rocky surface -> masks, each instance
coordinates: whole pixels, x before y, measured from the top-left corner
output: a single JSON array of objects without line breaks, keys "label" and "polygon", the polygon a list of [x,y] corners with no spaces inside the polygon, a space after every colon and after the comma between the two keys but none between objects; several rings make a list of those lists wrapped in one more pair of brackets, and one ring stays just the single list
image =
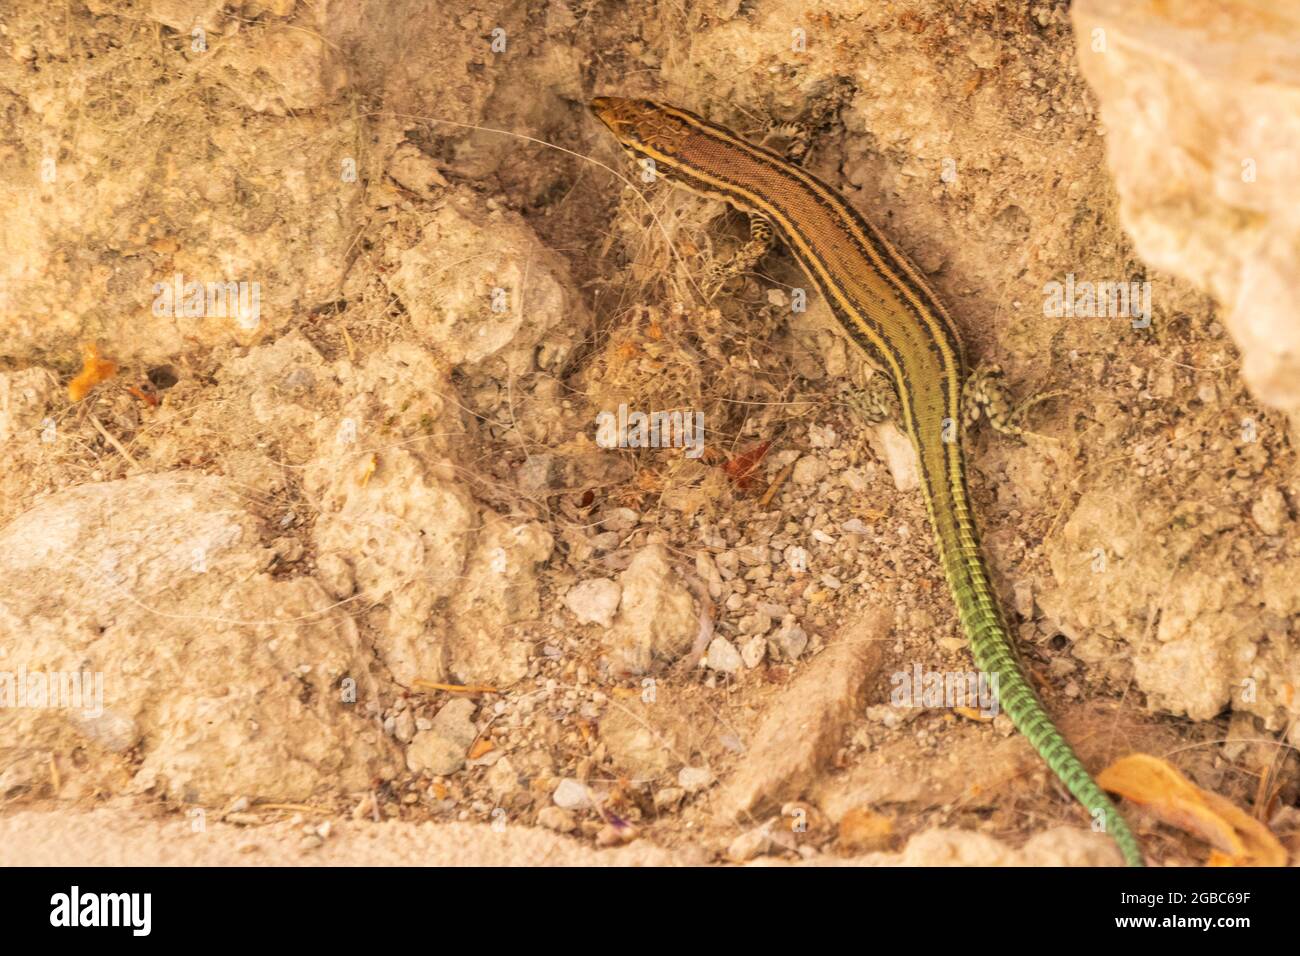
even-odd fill
[{"label": "rocky surface", "polygon": [[[1107,864],[1114,858],[1001,716],[891,703],[892,679],[915,668],[962,675],[972,667],[932,545],[914,457],[896,422],[869,423],[860,412],[871,374],[783,251],[706,300],[697,280],[745,238],[719,203],[645,184],[583,106],[594,91],[676,100],[801,160],[874,218],[948,303],[973,363],[1001,364],[1033,436],[1014,442],[982,428],[969,433],[970,480],[994,579],[1034,681],[1091,768],[1131,751],[1171,754],[1188,777],[1273,822],[1298,798],[1285,734],[1295,743],[1300,487],[1286,421],[1252,396],[1294,415],[1285,284],[1294,280],[1294,157],[1285,152],[1291,64],[1271,52],[1291,27],[1285,13],[1234,3],[1232,15],[1090,1],[1074,4],[832,4],[815,21],[789,0],[663,10],[394,3],[93,2],[53,22],[36,3],[0,15],[0,100],[12,121],[0,143],[0,454],[0,671],[90,669],[105,676],[103,713],[49,707],[0,709],[0,828],[21,821],[31,859],[60,854],[51,826],[79,841],[91,802],[117,798],[115,840],[96,859],[231,861],[215,841],[159,846],[185,818],[131,826],[122,814],[198,814],[255,858],[408,860],[400,841],[473,860],[910,864]],[[1149,325],[1124,315],[1054,313],[1048,290],[1069,278],[1151,284]],[[155,313],[155,282],[258,281],[258,312]],[[604,442],[598,423],[624,410],[702,422],[703,446]],[[1199,862],[1198,848],[1139,814],[1139,831],[1158,860]],[[68,391],[89,341],[116,371],[74,401]]]},{"label": "rocky surface", "polygon": [[1261,401],[1289,415],[1294,433],[1300,434],[1300,328],[1285,301],[1300,281],[1300,158],[1294,145],[1300,140],[1300,65],[1293,54],[1300,42],[1300,10],[1248,0],[1191,0],[1173,7],[1155,1],[1085,0],[1072,6],[1081,68],[1098,95],[1108,135],[1108,163],[1121,199],[1121,218],[1145,261],[1211,293],[1224,307],[1224,322],[1242,353],[1241,375]]}]

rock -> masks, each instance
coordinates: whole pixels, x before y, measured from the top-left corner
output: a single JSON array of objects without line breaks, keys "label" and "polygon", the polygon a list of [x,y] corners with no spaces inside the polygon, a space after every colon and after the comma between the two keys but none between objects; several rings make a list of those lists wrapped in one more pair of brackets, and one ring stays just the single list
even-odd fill
[{"label": "rock", "polygon": [[346,73],[330,66],[325,37],[317,35],[304,37],[296,26],[287,24],[268,24],[266,30],[246,31],[224,38],[223,59],[226,68],[242,79],[230,85],[230,89],[249,109],[284,118],[294,112],[318,109],[330,103],[347,82]]},{"label": "rock", "polygon": [[1107,157],[1121,201],[1121,219],[1145,262],[1188,280],[1228,306],[1224,323],[1243,353],[1242,376],[1259,400],[1283,411],[1300,429],[1300,326],[1290,305],[1290,293],[1300,282],[1300,171],[1300,69],[1293,52],[1300,44],[1300,21],[1245,0],[1187,0],[1176,7],[1122,0],[1081,0],[1071,8],[1081,70],[1098,97],[1107,131]]},{"label": "rock", "polygon": [[459,585],[450,603],[451,632],[448,643],[448,663],[452,674],[463,682],[508,686],[527,675],[531,644],[510,634],[509,625],[538,618],[541,610],[537,566],[548,560],[555,544],[551,535],[539,522],[515,522],[484,509],[482,523]]},{"label": "rock", "polygon": [[577,826],[574,815],[569,811],[557,806],[546,806],[539,810],[537,816],[538,824],[549,829],[562,833],[572,832]]},{"label": "rock", "polygon": [[678,772],[678,784],[681,789],[690,794],[696,793],[712,785],[715,779],[711,771],[704,767],[695,767],[685,766]]},{"label": "rock", "polygon": [[597,624],[605,628],[611,627],[622,595],[622,587],[614,580],[597,578],[580,582],[569,589],[564,598],[565,605],[575,616],[580,624]]},{"label": "rock", "polygon": [[757,809],[798,797],[810,779],[841,744],[844,727],[859,712],[866,686],[882,663],[884,639],[890,634],[892,614],[876,609],[855,626],[844,631],[791,682],[760,719],[750,747],[727,782],[718,801],[719,813],[727,820],[739,819]]},{"label": "rock", "polygon": [[[839,479],[842,485],[854,494],[862,494],[868,492],[870,485],[869,480],[865,472],[861,468],[849,467],[840,472]],[[846,530],[850,530],[847,521],[842,527]]]},{"label": "rock", "polygon": [[741,657],[746,667],[752,669],[758,666],[766,656],[768,639],[761,634],[752,638],[741,647]]},{"label": "rock", "polygon": [[874,451],[883,460],[893,479],[896,489],[901,492],[909,492],[919,488],[919,463],[910,438],[891,420],[873,426],[868,431],[868,441]]},{"label": "rock", "polygon": [[610,509],[602,513],[598,522],[599,526],[606,531],[619,532],[629,531],[636,526],[640,519],[639,514],[631,508],[619,507]]},{"label": "rock", "polygon": [[501,799],[516,791],[519,787],[518,773],[508,756],[502,756],[485,774],[484,781],[497,799]]},{"label": "rock", "polygon": [[1289,520],[1287,505],[1282,493],[1275,487],[1270,486],[1263,489],[1251,507],[1251,516],[1262,532],[1267,535],[1276,535],[1282,532]]},{"label": "rock", "polygon": [[792,479],[795,484],[804,487],[811,487],[816,485],[825,478],[829,470],[828,464],[821,458],[811,455],[807,455],[797,460],[792,473]]},{"label": "rock", "polygon": [[266,565],[262,521],[249,510],[245,489],[224,479],[195,472],[175,471],[71,488],[48,496],[0,531],[0,639],[6,671],[28,670],[29,676],[90,675],[80,705],[0,707],[0,791],[45,789],[49,780],[49,753],[80,753],[79,760],[61,763],[61,797],[153,791],[177,801],[217,805],[251,792],[270,800],[302,801],[324,793],[367,789],[375,777],[392,778],[398,752],[361,709],[378,697],[370,659],[352,618],[310,577],[271,578],[258,570]]},{"label": "rock", "polygon": [[[473,192],[462,187],[445,192],[445,204],[425,221],[420,241],[400,254],[400,265],[387,279],[390,290],[401,300],[418,339],[430,343],[449,363],[503,378],[528,376],[534,369],[536,356],[548,355],[550,369],[560,368],[575,340],[585,334],[591,318],[581,296],[574,291],[566,261],[542,242],[518,213],[487,209]],[[471,268],[450,268],[449,263],[474,263]]]},{"label": "rock", "polygon": [[475,706],[470,699],[460,698],[450,701],[442,707],[434,718],[431,729],[416,733],[407,749],[407,766],[413,772],[426,772],[435,776],[445,776],[455,773],[464,766],[468,749],[477,737],[477,729],[471,719]]},{"label": "rock", "polygon": [[[377,651],[397,681],[407,686],[417,678],[438,680],[447,678],[447,645],[428,629],[435,605],[465,590],[464,576],[480,517],[469,490],[456,479],[456,468],[448,456],[461,428],[447,369],[424,350],[396,344],[342,374],[343,397],[339,417],[322,419],[315,428],[316,453],[305,471],[305,486],[321,507],[312,532],[317,553],[347,563],[367,606]],[[423,419],[440,422],[438,439],[400,442],[375,455],[359,450],[371,432],[379,433],[388,421],[407,422],[415,429]],[[336,566],[330,588],[346,588],[346,574]]]},{"label": "rock", "polygon": [[430,198],[449,185],[448,181],[443,177],[434,159],[412,143],[403,143],[398,146],[389,162],[388,175],[404,188],[423,198]]},{"label": "rock", "polygon": [[789,661],[795,661],[805,652],[809,638],[792,614],[783,618],[781,626],[767,640],[775,657]]},{"label": "rock", "polygon": [[852,861],[857,865],[916,867],[920,866],[977,867],[1000,866],[1119,866],[1123,862],[1118,850],[1107,835],[1077,828],[1059,827],[1035,835],[1019,851],[986,834],[970,831],[939,828],[924,831],[911,837],[901,853],[869,853]]},{"label": "rock", "polygon": [[301,540],[292,536],[279,536],[271,541],[271,549],[282,563],[288,564],[297,562],[303,557],[305,550]]},{"label": "rock", "polygon": [[904,866],[935,867],[958,866],[1004,866],[1015,865],[1019,862],[1014,851],[993,837],[981,833],[959,830],[935,829],[916,834],[909,840],[899,859],[899,864]]},{"label": "rock", "polygon": [[743,660],[740,654],[732,644],[724,638],[719,637],[712,640],[707,651],[706,664],[709,668],[729,674],[738,672],[743,666]]},{"label": "rock", "polygon": [[557,807],[567,810],[587,809],[593,806],[593,802],[591,793],[587,786],[576,779],[564,778],[560,782],[553,793],[552,800]]},{"label": "rock", "polygon": [[771,852],[775,847],[771,834],[771,824],[768,823],[744,832],[735,838],[729,846],[726,852],[727,859],[735,863],[744,863]]},{"label": "rock", "polygon": [[[28,368],[17,371],[0,372],[0,446],[25,432],[30,441],[39,440],[43,420],[47,419],[47,411],[57,389],[57,379],[53,373],[42,368]],[[0,297],[5,295],[3,287],[0,283]],[[0,300],[0,314],[4,303]]]},{"label": "rock", "polygon": [[682,788],[668,787],[656,791],[654,795],[654,804],[657,811],[664,812],[675,810],[681,803],[685,796],[685,792]]},{"label": "rock", "polygon": [[1075,867],[1085,866],[1116,867],[1123,864],[1122,855],[1112,839],[1105,834],[1074,827],[1057,827],[1036,834],[1028,840],[1020,850],[1020,865],[1032,867],[1058,866]]},{"label": "rock", "polygon": [[691,593],[672,569],[666,548],[658,543],[641,549],[632,558],[627,568],[620,576],[622,595],[618,616],[610,632],[608,645],[617,665],[627,672],[644,673],[651,670],[656,661],[675,661],[690,650],[700,629],[699,615]]},{"label": "rock", "polygon": [[600,739],[607,748],[615,766],[638,782],[653,780],[666,774],[681,759],[675,755],[683,750],[683,733],[689,731],[666,688],[658,693],[666,696],[650,704],[636,699],[624,702],[608,711],[599,724]]},{"label": "rock", "polygon": [[394,718],[393,733],[396,739],[403,743],[408,743],[413,739],[415,732],[415,722],[412,712],[408,709],[403,711]]},{"label": "rock", "polygon": [[595,840],[597,847],[611,847],[623,845],[637,838],[639,832],[635,826],[627,823],[607,823],[598,830]]},{"label": "rock", "polygon": [[519,489],[526,494],[533,495],[543,493],[550,488],[554,479],[555,465],[555,456],[548,454],[534,454],[529,456],[520,467],[516,477]]},{"label": "rock", "polygon": [[885,848],[892,841],[894,832],[892,822],[889,818],[865,808],[858,807],[850,810],[839,821],[837,842],[842,849],[850,851],[877,851]]},{"label": "rock", "polygon": [[351,596],[356,590],[355,575],[349,562],[337,553],[326,553],[316,557],[316,576],[324,588],[334,597],[341,600]]}]

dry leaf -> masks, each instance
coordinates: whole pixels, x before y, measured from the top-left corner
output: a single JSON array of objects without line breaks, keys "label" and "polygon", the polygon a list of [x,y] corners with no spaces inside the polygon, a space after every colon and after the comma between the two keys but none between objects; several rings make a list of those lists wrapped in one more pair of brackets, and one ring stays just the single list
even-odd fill
[{"label": "dry leaf", "polygon": [[359,484],[364,487],[373,475],[377,467],[377,454],[371,453],[363,460],[361,471],[358,477]]},{"label": "dry leaf", "polygon": [[868,809],[860,807],[855,807],[848,810],[841,819],[838,830],[838,841],[843,849],[863,851],[872,851],[885,849],[893,838],[893,825],[890,819]]},{"label": "dry leaf", "polygon": [[1287,852],[1267,827],[1223,797],[1197,787],[1167,761],[1145,754],[1133,754],[1118,760],[1098,775],[1097,781],[1101,786],[1134,802],[1148,807],[1165,822],[1198,836],[1216,848],[1209,858],[1209,866],[1281,866],[1286,864]]},{"label": "dry leaf", "polygon": [[83,365],[82,371],[68,383],[67,392],[71,402],[80,402],[95,385],[113,376],[118,368],[114,362],[99,358],[97,345],[92,344],[82,345]]}]

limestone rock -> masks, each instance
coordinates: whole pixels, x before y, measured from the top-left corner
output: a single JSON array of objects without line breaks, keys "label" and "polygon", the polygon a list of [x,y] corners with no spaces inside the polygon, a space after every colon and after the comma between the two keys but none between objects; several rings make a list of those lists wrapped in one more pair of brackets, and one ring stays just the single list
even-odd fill
[{"label": "limestone rock", "polygon": [[639,550],[620,577],[622,596],[618,617],[610,634],[610,649],[618,665],[632,673],[644,673],[652,669],[656,661],[673,661],[690,650],[699,631],[699,618],[692,595],[671,566],[666,548],[655,543]]},{"label": "limestone rock", "polygon": [[450,603],[452,633],[449,645],[449,665],[454,676],[467,683],[510,684],[526,676],[530,644],[512,635],[508,626],[537,618],[541,610],[536,566],[548,559],[554,547],[553,538],[540,523],[511,521],[486,510],[461,581]]},{"label": "limestone rock", "polygon": [[43,500],[0,532],[0,671],[47,675],[92,675],[99,686],[94,699],[60,700],[58,706],[0,708],[0,790],[38,790],[49,785],[48,753],[85,752],[85,762],[61,764],[63,798],[100,790],[115,793],[152,789],[178,800],[216,803],[248,792],[289,801],[366,788],[375,776],[392,776],[396,754],[361,708],[375,703],[376,685],[354,623],[311,578],[274,580],[261,572],[270,555],[261,545],[260,520],[250,512],[237,486],[207,474],[175,472],[74,487]]},{"label": "limestone rock", "polygon": [[804,669],[764,714],[741,764],[726,783],[719,802],[722,815],[736,820],[760,807],[797,797],[838,744],[846,721],[858,710],[866,685],[883,661],[883,641],[890,631],[889,615],[879,610],[843,634]]},{"label": "limestone rock", "polygon": [[1244,354],[1242,377],[1261,401],[1282,409],[1300,429],[1300,324],[1290,303],[1300,282],[1300,105],[1300,17],[1286,7],[1241,0],[1188,0],[1173,6],[1151,0],[1081,0],[1072,7],[1080,66],[1099,98],[1107,131],[1108,159],[1121,199],[1121,218],[1146,262],[1183,277],[1227,306],[1226,325]]},{"label": "limestone rock", "polygon": [[543,244],[517,214],[485,210],[471,194],[459,192],[427,222],[421,241],[400,255],[401,264],[388,281],[392,292],[401,299],[420,338],[431,343],[451,364],[523,376],[534,369],[536,355],[549,356],[542,367],[558,367],[566,358],[575,336],[583,333],[590,320],[583,302],[572,293],[567,266],[557,254]]},{"label": "limestone rock", "polygon": [[580,582],[569,589],[564,598],[565,605],[575,616],[580,624],[589,624],[594,623],[606,628],[611,626],[621,598],[622,590],[617,582],[609,579],[597,578]]}]

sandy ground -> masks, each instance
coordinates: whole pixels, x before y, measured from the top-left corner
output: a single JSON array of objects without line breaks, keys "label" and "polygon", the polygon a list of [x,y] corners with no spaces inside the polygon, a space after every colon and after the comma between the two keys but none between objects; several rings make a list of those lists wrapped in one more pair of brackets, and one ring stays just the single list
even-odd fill
[{"label": "sandy ground", "polygon": [[608,866],[671,865],[688,861],[690,853],[672,854],[647,844],[599,851],[539,828],[513,827],[497,832],[489,825],[388,822],[380,825],[347,823],[332,826],[329,838],[318,846],[307,845],[300,825],[289,822],[251,829],[214,821],[197,833],[186,818],[149,819],[126,807],[56,815],[27,811],[0,819],[0,857],[5,865],[18,866],[345,866]]}]

